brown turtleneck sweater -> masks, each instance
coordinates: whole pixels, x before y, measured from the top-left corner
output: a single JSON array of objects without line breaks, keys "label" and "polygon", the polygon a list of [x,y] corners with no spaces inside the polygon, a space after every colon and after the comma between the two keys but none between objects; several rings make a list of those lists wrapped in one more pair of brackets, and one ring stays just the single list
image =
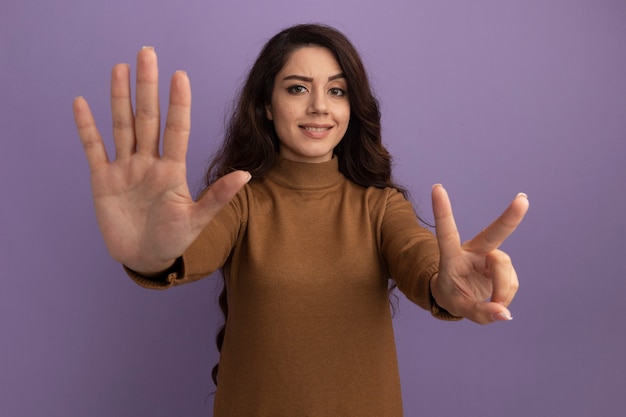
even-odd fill
[{"label": "brown turtleneck sweater", "polygon": [[299,163],[280,159],[265,179],[251,181],[216,217],[183,256],[179,269],[162,280],[150,280],[129,272],[136,283],[149,288],[164,288],[197,280],[223,267],[228,294],[229,316],[221,355],[214,417],[237,416],[319,416],[402,417],[401,393],[388,294],[388,279],[393,278],[402,292],[411,300],[440,318],[452,318],[434,304],[429,288],[430,279],[438,270],[438,248],[433,234],[420,226],[411,205],[394,189],[363,188],[346,179],[338,170],[338,163],[336,158],[320,164]]}]

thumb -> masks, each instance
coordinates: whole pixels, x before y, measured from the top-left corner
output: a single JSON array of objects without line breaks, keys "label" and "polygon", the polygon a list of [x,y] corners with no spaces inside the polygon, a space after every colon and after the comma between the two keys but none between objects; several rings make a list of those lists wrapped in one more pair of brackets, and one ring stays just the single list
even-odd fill
[{"label": "thumb", "polygon": [[235,171],[224,176],[219,179],[206,190],[197,201],[195,217],[203,227],[210,222],[213,217],[226,205],[230,202],[246,183],[250,182],[251,175],[248,171]]},{"label": "thumb", "polygon": [[487,324],[502,321],[509,321],[513,319],[509,310],[501,304],[494,302],[477,302],[471,312],[465,317],[479,324]]}]

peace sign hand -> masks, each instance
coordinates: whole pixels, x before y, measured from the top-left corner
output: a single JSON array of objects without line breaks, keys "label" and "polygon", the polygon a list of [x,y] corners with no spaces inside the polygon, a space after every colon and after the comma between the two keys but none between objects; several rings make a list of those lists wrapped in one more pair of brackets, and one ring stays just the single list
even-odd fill
[{"label": "peace sign hand", "polygon": [[454,315],[463,317],[480,324],[513,319],[507,308],[515,295],[519,286],[518,278],[509,256],[498,248],[502,243],[519,225],[528,209],[529,203],[525,194],[520,193],[499,218],[472,239],[462,244],[454,219],[449,198],[445,189],[439,184],[433,187],[432,200],[436,231],[440,252],[440,263],[439,272],[431,282],[431,291],[438,305]]}]

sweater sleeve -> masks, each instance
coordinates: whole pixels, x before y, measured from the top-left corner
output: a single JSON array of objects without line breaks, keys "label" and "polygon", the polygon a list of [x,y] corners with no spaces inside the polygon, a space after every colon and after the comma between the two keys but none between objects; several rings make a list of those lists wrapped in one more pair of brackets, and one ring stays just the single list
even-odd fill
[{"label": "sweater sleeve", "polygon": [[437,241],[432,232],[421,226],[412,206],[403,195],[395,190],[390,190],[387,196],[385,209],[381,226],[381,251],[390,275],[407,298],[421,307],[431,312],[434,317],[444,320],[458,320],[462,318],[453,315],[437,305],[430,290],[430,280],[438,273],[439,261],[439,251]]},{"label": "sweater sleeve", "polygon": [[223,266],[226,262],[245,225],[247,215],[246,188],[244,188],[230,203],[222,209],[170,269],[155,277],[145,277],[124,266],[125,271],[133,281],[144,288],[155,289],[164,289],[183,284],[196,281],[213,273]]}]

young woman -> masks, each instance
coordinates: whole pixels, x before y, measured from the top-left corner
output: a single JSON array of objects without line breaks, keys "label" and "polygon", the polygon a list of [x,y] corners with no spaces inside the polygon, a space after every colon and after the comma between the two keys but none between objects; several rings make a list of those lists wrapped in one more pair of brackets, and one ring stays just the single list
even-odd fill
[{"label": "young woman", "polygon": [[75,120],[90,165],[97,218],[108,249],[137,283],[149,288],[165,288],[197,280],[221,268],[226,283],[222,306],[228,319],[218,341],[221,349],[214,416],[402,416],[399,380],[388,295],[390,279],[411,300],[441,319],[467,318],[481,324],[512,319],[507,308],[518,288],[518,279],[509,257],[497,248],[519,224],[528,208],[528,198],[521,193],[495,222],[470,241],[461,244],[445,189],[434,185],[432,195],[437,237],[421,226],[403,190],[391,180],[391,159],[381,142],[379,109],[357,51],[340,31],[321,25],[298,25],[282,31],[266,43],[249,74],[228,127],[224,143],[207,172],[207,190],[194,202],[186,182],[185,157],[190,125],[191,88],[185,72],[177,72],[172,79],[162,156],[159,152],[159,115],[156,56],[152,48],[143,48],[138,55],[136,110],[132,110],[128,65],[115,65],[112,74],[112,105],[116,159],[110,162],[85,99],[79,98],[74,101]]}]

